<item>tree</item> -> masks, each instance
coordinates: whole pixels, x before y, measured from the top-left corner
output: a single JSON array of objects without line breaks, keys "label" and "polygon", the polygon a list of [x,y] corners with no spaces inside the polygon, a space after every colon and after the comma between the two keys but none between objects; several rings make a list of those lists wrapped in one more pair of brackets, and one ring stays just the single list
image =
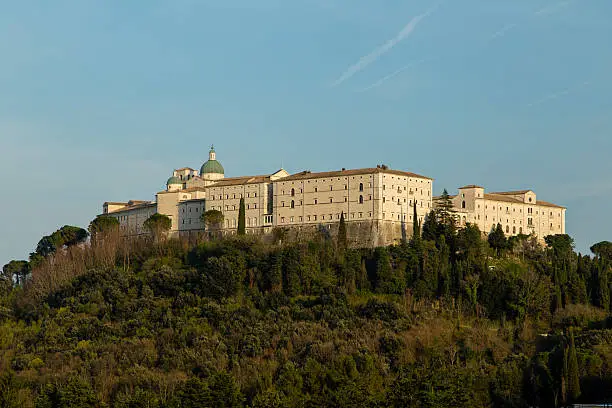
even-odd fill
[{"label": "tree", "polygon": [[[67,248],[74,245],[77,245],[85,241],[89,235],[87,231],[82,228],[74,226],[65,225],[61,228],[50,235],[42,237],[38,243],[36,249],[35,254],[41,257],[46,257],[55,253],[58,249]],[[40,260],[37,256],[32,256],[33,260],[39,261]]]},{"label": "tree", "polygon": [[495,229],[489,234],[488,239],[489,244],[496,252],[499,257],[506,247],[507,249],[507,240],[504,233],[502,226],[498,223]]},{"label": "tree", "polygon": [[451,199],[446,189],[444,189],[442,194],[436,202],[436,210],[437,220],[440,229],[440,233],[445,235],[448,243],[453,238],[456,228],[455,210]]},{"label": "tree", "polygon": [[413,239],[420,239],[421,237],[421,230],[417,212],[417,200],[414,201],[413,212]]},{"label": "tree", "polygon": [[222,212],[218,210],[212,209],[207,211],[202,214],[202,220],[205,224],[205,228],[210,231],[218,231],[221,227],[224,220],[224,216]]},{"label": "tree", "polygon": [[438,235],[439,227],[437,222],[437,218],[435,210],[431,210],[425,218],[422,228],[422,240],[436,241]]},{"label": "tree", "polygon": [[91,237],[92,243],[98,242],[105,237],[118,233],[120,224],[117,218],[109,216],[99,216],[90,222],[88,229]]},{"label": "tree", "polygon": [[343,254],[343,253],[347,246],[347,233],[345,221],[344,214],[342,211],[341,214],[339,225],[337,240],[337,246],[340,253]]},{"label": "tree", "polygon": [[590,247],[591,252],[593,252],[597,256],[608,261],[612,261],[612,242],[606,241],[602,241],[597,243]]},{"label": "tree", "polygon": [[159,213],[155,213],[144,222],[144,226],[152,235],[156,241],[161,240],[170,229],[172,224],[171,219],[167,216]]},{"label": "tree", "polygon": [[245,204],[243,196],[242,198],[241,196],[239,206],[238,223],[238,227],[237,234],[240,235],[245,235],[246,233],[246,219]]},{"label": "tree", "polygon": [[573,330],[570,326],[569,333],[570,337],[570,341],[567,360],[567,388],[569,399],[572,401],[576,401],[581,394],[580,385],[579,369],[578,364],[577,355],[575,347]]},{"label": "tree", "polygon": [[31,273],[31,266],[27,261],[21,260],[19,261],[13,260],[4,266],[2,270],[4,276],[8,279],[13,281],[17,286],[22,285]]}]

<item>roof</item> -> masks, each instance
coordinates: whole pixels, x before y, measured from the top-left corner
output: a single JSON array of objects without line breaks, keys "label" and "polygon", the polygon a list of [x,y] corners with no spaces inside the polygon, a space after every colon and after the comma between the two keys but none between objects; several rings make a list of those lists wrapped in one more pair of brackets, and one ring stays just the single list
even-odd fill
[{"label": "roof", "polygon": [[224,174],[224,169],[222,165],[216,160],[209,160],[203,164],[201,168],[200,173],[201,175],[210,173],[223,174]]},{"label": "roof", "polygon": [[219,181],[208,187],[216,187],[233,186],[249,184],[261,183],[270,181],[270,175],[258,175],[256,176],[246,176],[230,178],[226,178]]},{"label": "roof", "polygon": [[567,207],[557,205],[552,203],[540,200],[538,200],[536,204],[537,205],[549,207],[556,208],[564,209]]},{"label": "roof", "polygon": [[[516,198],[508,196],[509,194],[492,193],[488,194],[484,194],[484,198],[488,200],[500,201],[505,202],[523,204],[527,204],[522,200]],[[548,202],[541,200],[536,200],[538,201],[530,205],[538,206],[542,206],[556,208],[560,208],[562,209],[567,207],[561,206]],[[530,189],[525,191],[531,191]]]},{"label": "roof", "polygon": [[179,177],[175,177],[173,176],[168,179],[166,184],[168,185],[177,184],[183,184],[183,182]]},{"label": "roof", "polygon": [[479,188],[484,189],[484,187],[472,184],[473,185],[467,185],[459,188],[459,190],[464,189]]},{"label": "roof", "polygon": [[104,205],[128,205],[128,203],[126,202],[105,202]]},{"label": "roof", "polygon": [[108,213],[109,214],[102,214],[104,215],[113,214],[121,212],[129,211],[137,209],[149,207],[153,207],[157,205],[155,202],[151,202],[141,201],[136,204],[130,205],[128,205],[124,207]]},{"label": "roof", "polygon": [[303,171],[281,179],[283,181],[302,180],[304,179],[321,178],[356,175],[365,174],[380,173],[393,174],[403,176],[433,180],[432,178],[431,178],[414,173],[397,170],[393,170],[388,168],[377,167],[375,168],[365,168],[334,171],[322,172],[317,172]]},{"label": "roof", "polygon": [[184,189],[180,189],[170,191],[164,190],[165,191],[160,191],[156,194],[178,194],[187,192],[191,192],[200,191],[205,192],[207,188],[208,187],[198,186],[197,187],[193,187]]},{"label": "roof", "polygon": [[195,169],[188,167],[181,167],[183,168],[175,169],[175,171],[181,171],[186,170],[195,171]]},{"label": "roof", "polygon": [[531,190],[519,190],[515,191],[499,192],[492,192],[489,194],[502,195],[516,195],[525,194],[529,192],[534,192]]},{"label": "roof", "polygon": [[178,204],[178,205],[182,205],[191,203],[196,202],[203,202],[207,200],[204,198],[196,198],[198,199],[193,199],[181,201]]}]

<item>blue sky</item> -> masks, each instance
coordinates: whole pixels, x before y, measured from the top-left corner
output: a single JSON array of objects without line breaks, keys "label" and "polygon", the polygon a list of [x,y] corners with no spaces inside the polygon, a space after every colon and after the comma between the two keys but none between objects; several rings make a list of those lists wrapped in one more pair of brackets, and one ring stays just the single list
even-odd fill
[{"label": "blue sky", "polygon": [[0,192],[0,263],[26,257],[41,237],[66,224],[87,226],[106,200],[154,199],[154,192],[162,189],[173,168],[202,165],[213,142],[228,176],[268,173],[283,165],[290,171],[319,170],[372,166],[379,163],[435,177],[435,193],[473,183],[485,185],[489,191],[530,188],[542,199],[567,206],[567,229],[582,252],[599,240],[612,240],[612,217],[608,216],[612,199],[612,47],[612,3],[608,0],[469,0],[436,2],[421,0],[158,0],[138,1],[98,0],[6,2],[0,14],[0,168],[4,184]]}]

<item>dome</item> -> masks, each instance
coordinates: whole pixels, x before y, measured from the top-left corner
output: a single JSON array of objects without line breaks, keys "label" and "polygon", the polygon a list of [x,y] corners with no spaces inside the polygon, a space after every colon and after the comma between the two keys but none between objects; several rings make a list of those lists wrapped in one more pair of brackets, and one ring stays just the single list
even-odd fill
[{"label": "dome", "polygon": [[203,164],[200,170],[200,175],[209,174],[213,173],[216,174],[224,174],[224,169],[222,165],[216,160],[216,156],[214,146],[211,146],[211,150],[209,152],[209,160]]},{"label": "dome", "polygon": [[167,185],[183,184],[183,182],[180,178],[173,176],[174,177],[170,177],[167,182]]}]

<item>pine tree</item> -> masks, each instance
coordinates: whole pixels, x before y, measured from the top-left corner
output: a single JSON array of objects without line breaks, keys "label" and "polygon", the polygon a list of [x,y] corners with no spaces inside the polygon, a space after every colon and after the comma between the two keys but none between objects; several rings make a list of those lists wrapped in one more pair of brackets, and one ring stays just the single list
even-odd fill
[{"label": "pine tree", "polygon": [[239,208],[238,221],[238,227],[237,234],[240,235],[245,235],[246,233],[246,215],[244,198],[240,198]]},{"label": "pine tree", "polygon": [[438,226],[436,213],[433,209],[426,217],[423,224],[422,229],[422,239],[426,241],[428,240],[432,241],[436,241],[439,228]]}]

